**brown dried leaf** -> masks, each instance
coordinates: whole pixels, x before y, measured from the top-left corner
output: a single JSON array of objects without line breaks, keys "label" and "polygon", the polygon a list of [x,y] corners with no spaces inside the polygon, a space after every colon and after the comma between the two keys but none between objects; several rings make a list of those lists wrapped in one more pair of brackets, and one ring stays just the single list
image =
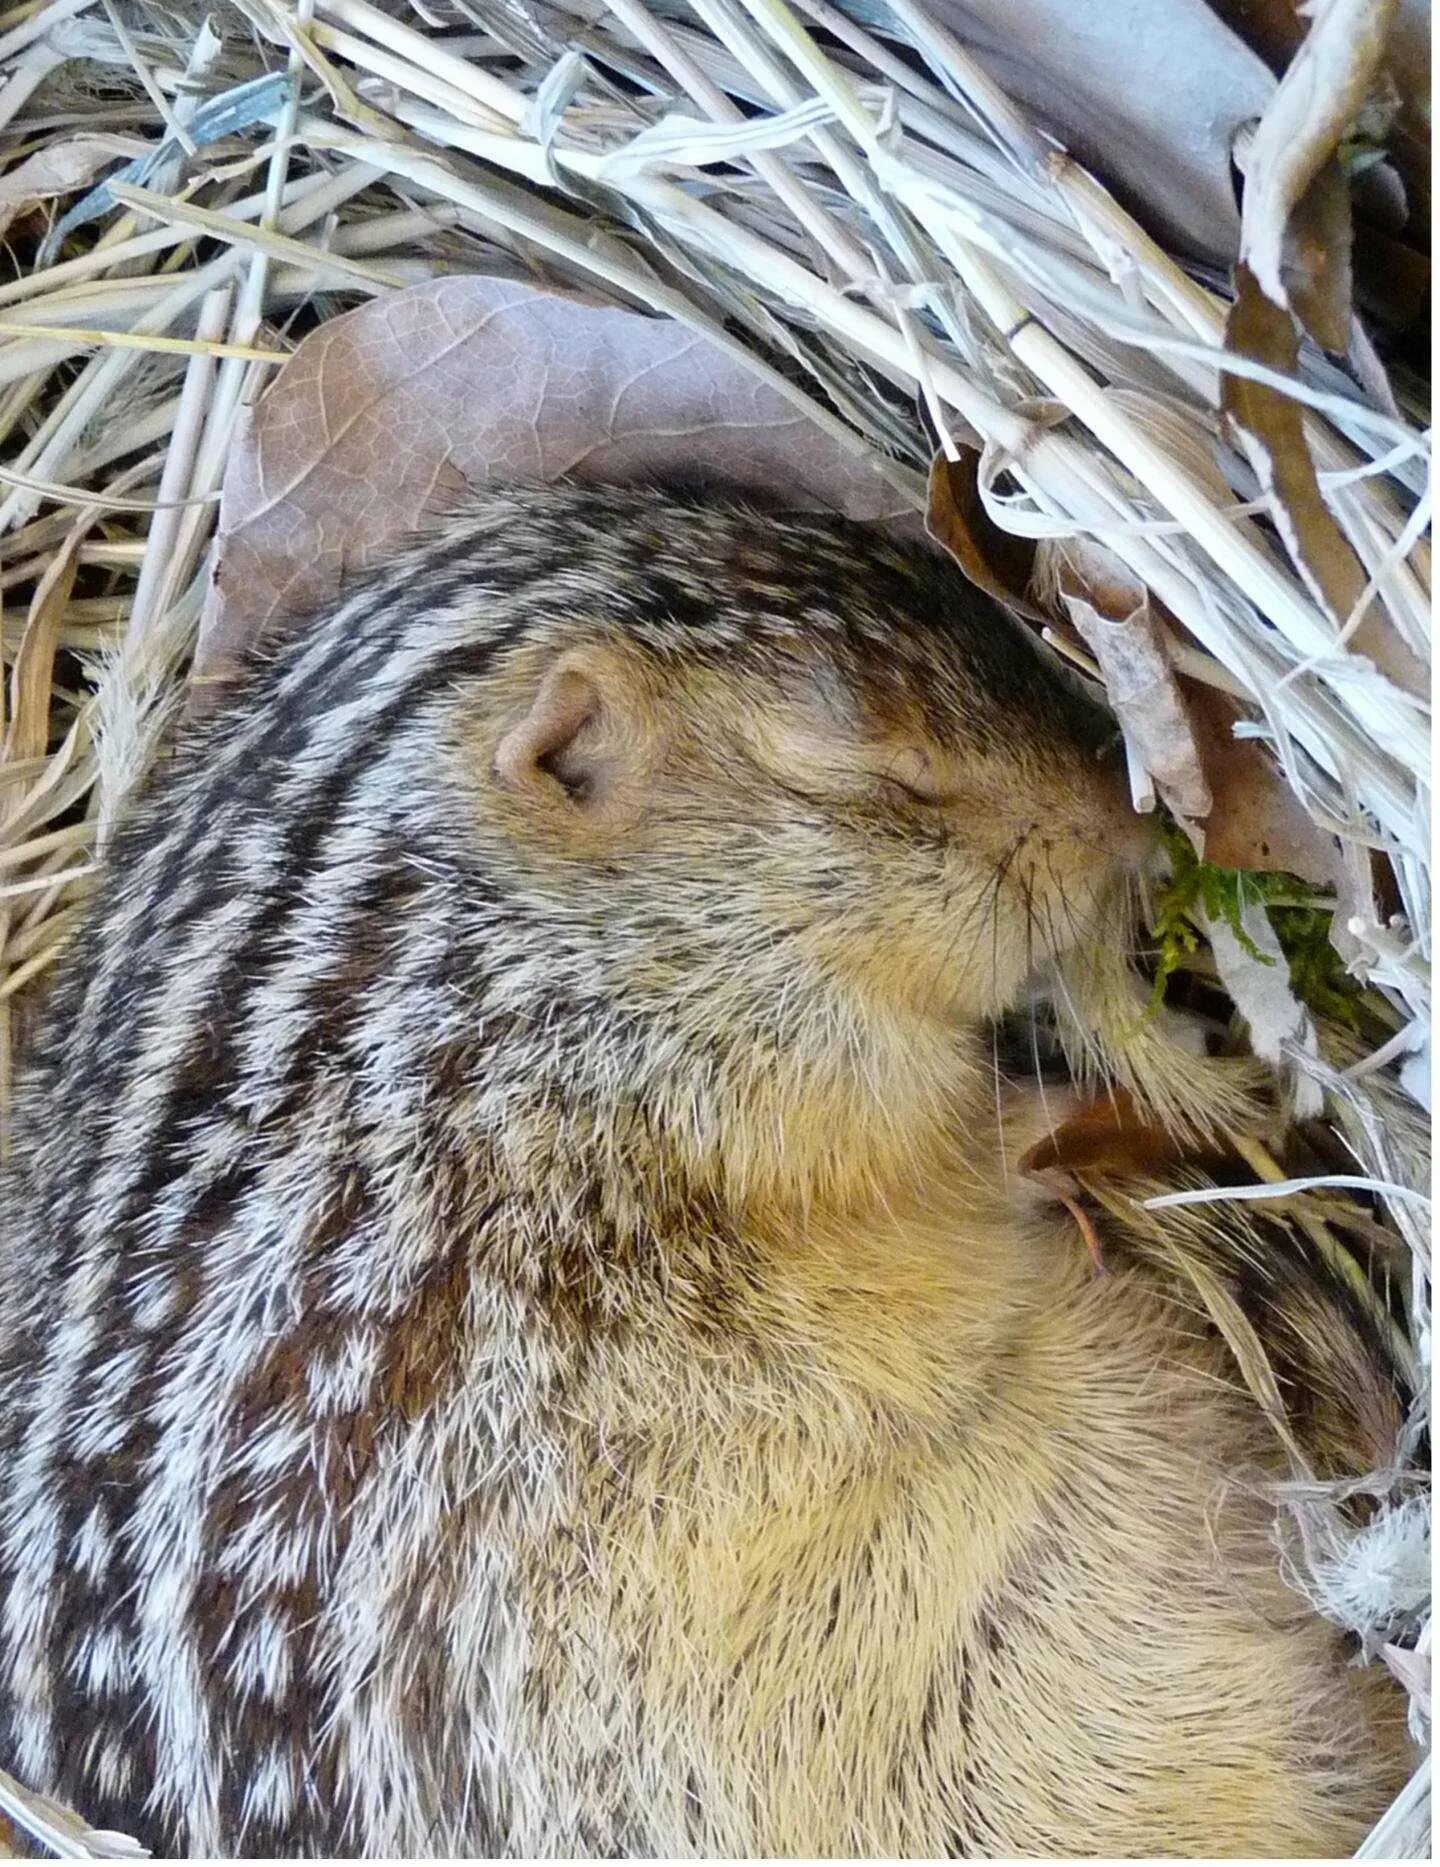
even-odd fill
[{"label": "brown dried leaf", "polygon": [[1146,588],[1114,553],[1090,540],[1065,540],[1057,559],[1058,591],[1070,618],[1100,666],[1111,705],[1127,737],[1172,810],[1183,819],[1203,821],[1213,804],[1176,676]]},{"label": "brown dried leaf", "polygon": [[1044,625],[1050,619],[1027,595],[1036,554],[1035,542],[1004,531],[989,517],[977,487],[980,450],[960,444],[958,461],[951,461],[941,452],[933,459],[929,480],[925,530],[952,556],[975,585],[996,600],[1031,621]]},{"label": "brown dried leaf", "polygon": [[1227,868],[1287,872],[1326,889],[1336,886],[1340,870],[1340,843],[1315,825],[1263,744],[1234,736],[1233,726],[1246,712],[1232,697],[1184,675],[1177,677],[1213,802],[1204,833],[1204,860]]},{"label": "brown dried leaf", "polygon": [[490,479],[573,477],[601,484],[656,480],[781,497],[791,508],[830,509],[864,521],[914,516],[894,489],[772,387],[683,325],[500,278],[451,278],[379,298],[307,335],[236,435],[222,497],[217,576],[202,620],[196,678],[219,680],[271,622],[309,611],[335,594],[344,577],[390,550],[433,508]]},{"label": "brown dried leaf", "polygon": [[1294,206],[1285,237],[1282,276],[1290,305],[1313,338],[1330,353],[1344,354],[1348,347],[1353,314],[1351,268],[1353,233],[1350,186],[1339,161],[1333,157],[1324,164]]},{"label": "brown dried leaf", "polygon": [[1056,1173],[1083,1174],[1088,1178],[1135,1177],[1153,1176],[1188,1156],[1170,1132],[1143,1113],[1127,1090],[1118,1086],[1091,1099],[1028,1150],[1018,1163],[1022,1172],[1037,1176]]},{"label": "brown dried leaf", "polygon": [[[1271,500],[1272,515],[1292,559],[1308,587],[1340,628],[1348,619],[1366,586],[1365,570],[1324,501],[1306,438],[1302,407],[1276,388],[1226,372],[1221,378],[1221,405]],[[1289,312],[1266,296],[1253,273],[1243,264],[1236,268],[1237,297],[1227,320],[1225,349],[1293,375],[1298,363],[1298,333]],[[1424,672],[1374,602],[1351,639],[1354,650],[1369,657],[1389,678],[1413,693],[1426,691]]]},{"label": "brown dried leaf", "polygon": [[118,160],[144,153],[148,145],[137,139],[105,134],[89,134],[60,139],[40,149],[0,178],[0,235],[6,230],[13,219],[46,200],[62,196],[89,184],[101,169]]},{"label": "brown dried leaf", "polygon": [[[1318,0],[1307,32],[1260,121],[1249,149],[1242,212],[1241,256],[1267,298],[1277,307],[1292,303],[1288,286],[1298,280],[1305,306],[1295,301],[1296,311],[1317,313],[1324,330],[1310,327],[1325,347],[1343,351],[1348,333],[1349,197],[1333,160],[1338,145],[1363,108],[1381,65],[1388,33],[1396,12],[1396,0]],[[1342,300],[1347,310],[1344,328],[1335,341],[1334,320]],[[1343,287],[1320,276],[1333,268],[1345,271]],[[1298,258],[1293,251],[1297,243],[1311,249]],[[1327,168],[1335,169],[1331,181],[1323,179]]]}]

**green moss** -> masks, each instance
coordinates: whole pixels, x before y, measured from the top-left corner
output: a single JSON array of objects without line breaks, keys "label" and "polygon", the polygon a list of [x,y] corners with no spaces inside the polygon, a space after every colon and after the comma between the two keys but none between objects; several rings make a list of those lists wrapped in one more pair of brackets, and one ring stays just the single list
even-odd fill
[{"label": "green moss", "polygon": [[1263,965],[1275,962],[1259,951],[1242,927],[1246,905],[1263,904],[1287,962],[1292,990],[1314,1014],[1356,1027],[1363,988],[1348,973],[1330,938],[1332,911],[1307,884],[1288,874],[1228,869],[1199,860],[1188,837],[1174,823],[1164,825],[1164,836],[1172,872],[1155,896],[1151,929],[1156,951],[1156,969],[1151,1008],[1161,1003],[1169,980],[1200,947],[1204,920],[1227,923],[1242,947]]},{"label": "green moss", "polygon": [[1359,1028],[1363,988],[1347,971],[1330,938],[1330,910],[1288,905],[1269,907],[1268,913],[1288,963],[1292,987],[1298,999],[1318,1015],[1344,1024],[1353,1029]]}]

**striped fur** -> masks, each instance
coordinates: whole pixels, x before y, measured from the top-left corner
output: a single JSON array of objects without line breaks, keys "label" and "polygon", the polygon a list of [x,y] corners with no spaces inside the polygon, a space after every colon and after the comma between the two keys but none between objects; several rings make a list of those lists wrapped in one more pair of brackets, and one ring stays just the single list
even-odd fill
[{"label": "striped fur", "polygon": [[[0,1764],[159,1851],[263,1855],[1340,1854],[1356,1842],[1404,1768],[1388,1698],[1277,1579],[1260,1488],[1270,1444],[1209,1340],[1138,1270],[1095,1281],[1067,1225],[1007,1184],[981,1030],[1047,955],[1122,924],[1125,789],[1098,713],[945,564],[905,557],[835,520],[777,520],[647,495],[528,489],[489,494],[278,650],[221,719],[191,735],[123,825],[25,1078],[0,1268]],[[533,808],[494,781],[496,747],[558,655],[599,653],[625,696],[643,786],[623,823],[593,824],[582,803]],[[918,755],[944,795],[937,807],[904,788]]]}]

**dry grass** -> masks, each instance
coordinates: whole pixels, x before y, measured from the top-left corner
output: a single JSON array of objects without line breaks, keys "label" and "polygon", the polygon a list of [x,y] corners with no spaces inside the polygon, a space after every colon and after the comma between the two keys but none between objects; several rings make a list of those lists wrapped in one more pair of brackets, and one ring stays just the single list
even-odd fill
[{"label": "dry grass", "polygon": [[[193,642],[230,435],[302,330],[363,298],[450,273],[521,269],[669,315],[746,354],[921,505],[932,447],[978,442],[988,509],[1003,528],[1041,540],[1084,534],[1104,541],[1176,618],[1185,672],[1251,700],[1298,796],[1356,854],[1382,852],[1398,912],[1382,913],[1363,889],[1346,905],[1348,952],[1389,1037],[1365,1056],[1334,1032],[1316,1072],[1352,1183],[1287,1194],[1321,1235],[1377,1225],[1410,1251],[1403,1324],[1422,1373],[1429,1355],[1425,1126],[1400,1077],[1429,1034],[1428,720],[1349,638],[1362,620],[1429,665],[1429,466],[1425,408],[1372,364],[1356,379],[1307,344],[1281,387],[1299,403],[1329,510],[1369,578],[1362,602],[1341,629],[1277,545],[1251,468],[1219,427],[1219,365],[1229,305],[1225,282],[1183,269],[1092,179],[1053,147],[913,0],[838,12],[825,0],[612,0],[609,8],[424,0],[407,22],[367,0],[242,0],[196,37],[203,8],[30,0],[0,14],[0,117],[17,163],[99,135],[151,153],[97,200],[78,178],[14,224],[0,284],[0,579],[5,682],[0,693],[0,1145],[4,1144],[17,1020],[71,933],[114,812],[144,766]],[[1422,1848],[1426,1798],[1413,1786],[1368,1850],[1379,1856]],[[1258,1183],[1284,1177],[1256,1156]]]}]

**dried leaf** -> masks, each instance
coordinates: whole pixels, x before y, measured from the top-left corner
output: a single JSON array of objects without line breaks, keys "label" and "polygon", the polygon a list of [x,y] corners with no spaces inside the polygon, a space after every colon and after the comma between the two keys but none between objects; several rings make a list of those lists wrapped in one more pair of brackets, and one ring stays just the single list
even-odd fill
[{"label": "dried leaf", "polygon": [[1066,540],[1057,558],[1058,591],[1070,618],[1100,666],[1111,705],[1132,747],[1176,815],[1193,822],[1205,819],[1213,803],[1183,699],[1147,590],[1112,552],[1087,540]]},{"label": "dried leaf", "polygon": [[[1305,435],[1303,411],[1295,401],[1269,385],[1228,373],[1222,375],[1222,408],[1271,500],[1273,518],[1299,573],[1339,628],[1348,621],[1367,584],[1364,568],[1325,503]],[[1247,267],[1236,267],[1237,295],[1227,321],[1225,349],[1293,375],[1298,365],[1298,334],[1290,314],[1267,297]],[[1354,651],[1367,656],[1392,680],[1412,693],[1426,692],[1425,673],[1374,602],[1350,639]]]},{"label": "dried leaf", "polygon": [[[1348,336],[1348,315],[1337,339],[1332,324],[1342,298],[1348,312],[1349,220],[1348,191],[1342,213],[1335,178],[1324,180],[1339,143],[1359,115],[1380,67],[1397,0],[1318,0],[1308,30],[1261,119],[1250,146],[1242,210],[1241,258],[1273,305],[1288,306],[1291,277],[1299,283],[1304,304],[1295,302],[1296,311],[1318,315],[1324,331],[1310,327],[1327,348],[1343,350]],[[1342,292],[1319,276],[1334,267],[1343,267],[1347,275]],[[1337,241],[1339,219],[1343,218],[1343,250],[1316,251],[1315,242]],[[1297,258],[1292,241],[1311,249]]]},{"label": "dried leaf", "polygon": [[934,457],[929,477],[926,523],[928,535],[942,545],[976,586],[1008,608],[1040,625],[1051,620],[1027,595],[1036,554],[1035,542],[1004,531],[989,515],[980,496],[977,477],[981,458],[980,450],[960,444],[958,461],[951,461],[941,452]]},{"label": "dried leaf", "polygon": [[664,480],[780,497],[793,508],[830,509],[867,521],[912,516],[900,495],[771,386],[681,324],[495,277],[463,277],[428,284],[372,301],[308,335],[237,432],[227,471],[220,516],[218,569],[202,623],[195,674],[207,682],[221,678],[268,623],[312,609],[337,592],[343,577],[387,552],[432,508],[491,478],[552,480],[568,475],[598,483]]},{"label": "dried leaf", "polygon": [[67,194],[87,185],[101,169],[116,161],[131,158],[144,153],[149,145],[137,139],[110,134],[87,134],[60,139],[36,151],[0,179],[0,234],[4,233],[13,219],[44,201]]},{"label": "dried leaf", "polygon": [[1236,739],[1232,728],[1245,712],[1232,697],[1183,675],[1178,677],[1205,777],[1212,795],[1212,808],[1205,824],[1203,856],[1206,861],[1230,869],[1287,872],[1324,888],[1335,888],[1340,871],[1340,843],[1313,822],[1266,748],[1254,739]]},{"label": "dried leaf", "polygon": [[1043,1176],[1057,1171],[1094,1178],[1153,1176],[1190,1156],[1167,1129],[1143,1114],[1128,1091],[1118,1086],[1088,1102],[1025,1153],[1018,1164],[1022,1172]]},{"label": "dried leaf", "polygon": [[1344,355],[1348,346],[1353,316],[1351,270],[1353,227],[1349,182],[1337,157],[1326,162],[1294,206],[1285,235],[1282,274],[1288,301],[1307,331],[1328,352]]}]

